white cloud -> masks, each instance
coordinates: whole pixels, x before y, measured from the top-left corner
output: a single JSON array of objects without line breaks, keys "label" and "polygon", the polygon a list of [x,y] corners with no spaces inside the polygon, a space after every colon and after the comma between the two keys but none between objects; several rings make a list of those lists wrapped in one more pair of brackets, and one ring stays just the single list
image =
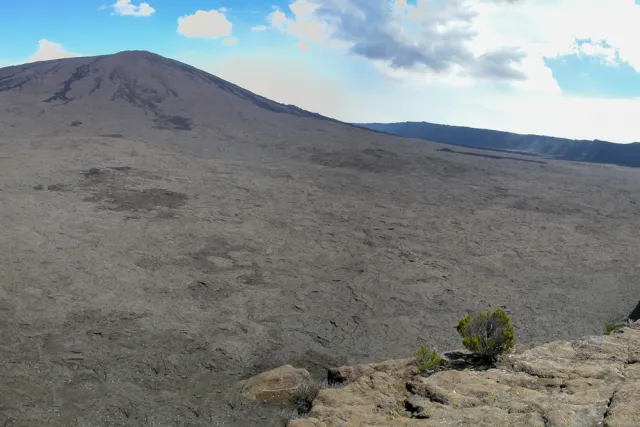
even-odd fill
[{"label": "white cloud", "polygon": [[297,19],[306,20],[310,20],[317,9],[319,5],[306,0],[298,0],[293,3],[291,3],[289,7],[292,12]]},{"label": "white cloud", "polygon": [[259,31],[264,31],[268,29],[268,27],[264,25],[259,25],[251,28],[252,31],[261,32]]},{"label": "white cloud", "polygon": [[[271,60],[263,55],[218,63],[208,70],[268,97],[346,121],[425,121],[573,138],[600,139],[627,142],[640,140],[640,99],[611,99],[571,96],[563,93],[544,59],[575,55],[597,59],[604,65],[614,67],[625,62],[640,72],[640,50],[636,47],[640,36],[640,7],[632,0],[446,0],[419,0],[410,4],[403,0],[295,0],[287,10],[275,10],[267,18],[267,26],[294,37],[298,48],[304,50],[314,43],[330,45],[340,42],[339,48],[329,51],[346,71],[354,64],[369,64],[379,71],[381,79],[368,81],[366,92],[347,80],[331,80],[311,66]],[[394,56],[374,55],[365,42],[381,35],[392,37],[394,46],[432,46],[434,51],[419,49],[418,54],[433,53],[432,57],[422,57],[419,62],[404,66],[393,63]],[[263,62],[272,64],[265,71],[265,79],[257,79],[255,71]],[[448,38],[441,38],[442,43],[428,45],[428,36],[436,39],[446,33]],[[524,78],[499,78],[506,70]],[[292,67],[286,75],[279,75],[280,70]],[[344,18],[349,18],[349,28],[344,28]],[[440,52],[439,48],[449,48],[449,52]],[[316,67],[325,60],[319,57]],[[291,82],[304,82],[296,86]]]},{"label": "white cloud", "polygon": [[395,0],[394,5],[395,10],[400,11],[402,11],[406,9],[407,7],[407,0]]},{"label": "white cloud", "polygon": [[279,27],[288,21],[286,15],[282,12],[278,10],[276,10],[267,16],[267,22],[269,22],[272,27]]},{"label": "white cloud", "polygon": [[238,39],[235,37],[229,37],[223,40],[223,45],[228,46],[235,45],[238,43]]},{"label": "white cloud", "polygon": [[58,59],[76,57],[80,55],[67,51],[59,44],[42,38],[39,42],[39,47],[37,51],[31,56],[27,60],[27,62],[31,62],[51,60]]},{"label": "white cloud", "polygon": [[[418,0],[417,5],[408,5],[406,1],[364,0],[294,0],[289,6],[291,17],[277,9],[266,18],[269,25],[297,38],[310,42],[346,48],[351,54],[369,59],[395,69],[415,69],[441,74],[455,70],[480,78],[503,80],[524,80],[525,75],[518,67],[526,53],[509,44],[493,44],[480,51],[472,51],[467,45],[475,36],[473,25],[478,13],[476,5],[479,0],[448,0],[442,3],[431,0]],[[481,0],[490,3],[500,2],[505,0]]]},{"label": "white cloud", "polygon": [[[514,4],[502,6],[484,4],[480,7],[475,29],[479,35],[471,42],[475,49],[480,49],[488,44],[500,42],[518,45],[530,56],[539,59],[544,57],[553,58],[573,54],[595,57],[610,65],[622,62],[627,62],[640,73],[640,52],[635,41],[640,39],[640,6],[633,0],[565,0],[527,1],[523,0]],[[523,66],[524,73],[529,74],[528,66]],[[529,67],[536,63],[530,62]]]},{"label": "white cloud", "polygon": [[309,48],[309,47],[308,43],[304,40],[299,40],[297,43],[298,48],[303,52],[307,52]]},{"label": "white cloud", "polygon": [[619,49],[613,47],[609,45],[604,40],[596,41],[588,40],[590,41],[578,42],[574,43],[573,52],[580,56],[588,56],[598,58],[602,64],[612,66],[620,65]]},{"label": "white cloud", "polygon": [[193,38],[212,38],[227,37],[231,36],[233,24],[227,19],[224,13],[216,10],[207,11],[199,10],[192,15],[184,16],[178,18],[178,33],[186,37]]},{"label": "white cloud", "polygon": [[296,0],[288,6],[293,17],[288,18],[286,13],[280,10],[276,9],[265,18],[270,28],[277,29],[301,40],[322,44],[338,45],[327,36],[328,24],[314,16],[319,5],[308,0]]},{"label": "white cloud", "polygon": [[418,0],[412,6],[405,0],[294,0],[289,5],[289,15],[277,9],[265,18],[270,26],[306,42],[345,46],[353,54],[365,57],[377,63],[381,69],[410,69],[422,74],[436,74],[450,80],[455,73],[457,79],[476,81],[480,78],[509,81],[512,86],[528,91],[558,92],[559,88],[544,63],[544,57],[552,58],[573,53],[595,57],[610,65],[624,60],[640,72],[640,52],[635,41],[640,39],[640,7],[632,0],[449,0],[443,4],[437,0]]},{"label": "white cloud", "polygon": [[118,0],[112,6],[116,14],[122,16],[148,17],[155,13],[155,9],[148,4],[150,3],[142,2],[138,5],[132,4],[132,0]]}]

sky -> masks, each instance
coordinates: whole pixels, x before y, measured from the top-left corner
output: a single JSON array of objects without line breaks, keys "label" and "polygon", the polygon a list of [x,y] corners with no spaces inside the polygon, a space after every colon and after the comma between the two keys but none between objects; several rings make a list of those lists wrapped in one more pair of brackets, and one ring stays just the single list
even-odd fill
[{"label": "sky", "polygon": [[101,55],[126,50],[146,50],[193,65],[266,97],[350,123],[421,121],[581,139],[598,139],[626,143],[640,141],[640,9],[637,0],[148,0],[144,2],[137,0],[0,0],[0,66],[77,56]]}]

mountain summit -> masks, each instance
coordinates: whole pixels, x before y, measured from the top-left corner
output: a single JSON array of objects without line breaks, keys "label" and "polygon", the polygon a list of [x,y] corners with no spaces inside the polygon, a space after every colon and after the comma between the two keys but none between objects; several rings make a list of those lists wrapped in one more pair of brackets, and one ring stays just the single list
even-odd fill
[{"label": "mountain summit", "polygon": [[334,121],[325,117],[291,106],[272,101],[189,65],[145,51],[125,51],[112,55],[74,58],[39,62],[9,67],[0,69],[0,115],[2,119],[1,135],[13,132],[21,134],[68,132],[75,127],[93,133],[138,133],[142,129],[186,131],[191,130],[218,130],[233,134],[239,132],[238,119],[242,120],[243,132],[260,131],[292,118],[309,118]]}]

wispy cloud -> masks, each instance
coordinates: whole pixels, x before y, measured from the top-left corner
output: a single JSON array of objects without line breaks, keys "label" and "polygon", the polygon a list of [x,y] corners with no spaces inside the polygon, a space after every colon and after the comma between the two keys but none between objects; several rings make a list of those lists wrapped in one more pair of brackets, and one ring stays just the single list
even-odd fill
[{"label": "wispy cloud", "polygon": [[138,5],[134,5],[131,0],[117,0],[115,4],[112,5],[115,14],[122,16],[147,17],[155,13],[156,10],[148,3],[142,2]]},{"label": "wispy cloud", "polygon": [[228,46],[236,45],[238,43],[238,39],[235,37],[229,37],[223,40],[223,45]]}]

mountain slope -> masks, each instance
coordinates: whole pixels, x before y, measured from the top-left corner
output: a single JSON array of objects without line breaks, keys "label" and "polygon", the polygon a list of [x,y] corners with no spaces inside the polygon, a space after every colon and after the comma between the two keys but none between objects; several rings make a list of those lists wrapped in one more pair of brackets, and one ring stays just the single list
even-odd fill
[{"label": "mountain slope", "polygon": [[435,142],[454,145],[492,150],[516,152],[549,157],[563,160],[613,164],[636,167],[640,167],[640,144],[619,144],[597,140],[576,140],[536,135],[525,135],[507,132],[458,126],[443,125],[424,122],[400,122],[398,123],[374,123],[356,124],[362,127],[398,136],[422,139]]},{"label": "mountain slope", "polygon": [[260,134],[301,118],[327,122],[335,121],[290,105],[285,105],[266,99],[210,74],[185,64],[144,51],[127,51],[111,55],[57,60],[34,63],[0,69],[0,135],[38,135],[56,133],[65,134],[70,132],[96,134],[124,133],[128,136],[141,136],[150,129],[205,133],[215,131],[233,135]]}]

